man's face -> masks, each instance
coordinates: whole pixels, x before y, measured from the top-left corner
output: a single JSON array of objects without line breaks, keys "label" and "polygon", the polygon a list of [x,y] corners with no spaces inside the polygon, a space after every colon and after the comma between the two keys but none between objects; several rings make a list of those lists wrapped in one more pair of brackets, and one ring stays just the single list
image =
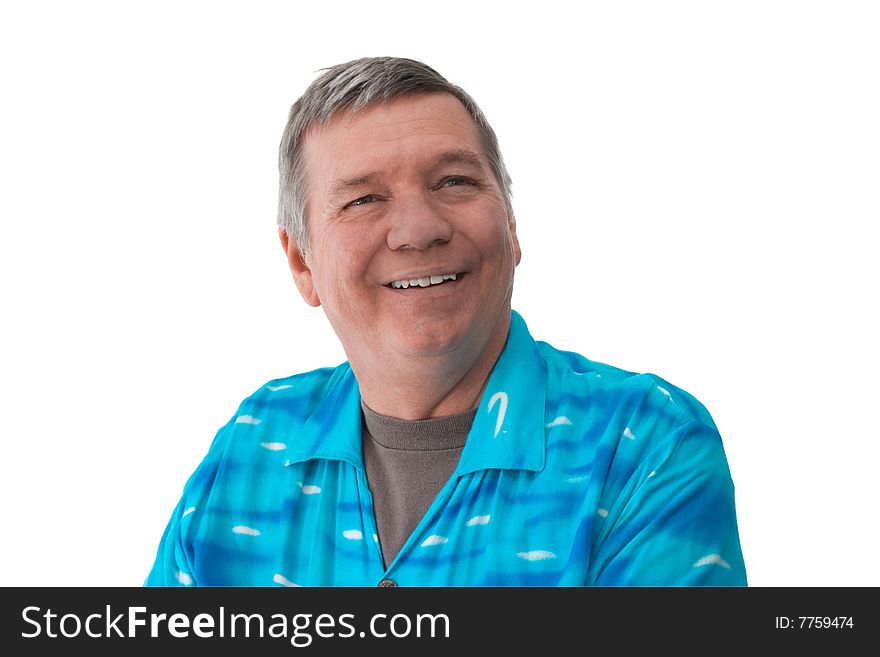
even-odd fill
[{"label": "man's face", "polygon": [[304,143],[310,241],[304,261],[299,259],[294,242],[285,243],[298,288],[310,305],[322,305],[353,366],[393,367],[400,357],[445,357],[476,360],[491,341],[506,338],[514,269],[521,258],[513,221],[492,172],[474,122],[459,101],[449,94],[437,93],[407,97],[371,107],[358,114],[344,113],[308,134]]}]

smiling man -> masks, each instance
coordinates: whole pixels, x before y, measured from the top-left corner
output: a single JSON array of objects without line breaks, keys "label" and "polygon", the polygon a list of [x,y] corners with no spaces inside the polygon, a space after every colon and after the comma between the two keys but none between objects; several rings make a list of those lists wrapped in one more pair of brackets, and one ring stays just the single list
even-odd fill
[{"label": "smiling man", "polygon": [[365,58],[326,69],[293,105],[280,147],[279,235],[296,285],[306,303],[323,308],[349,359],[344,364],[269,382],[241,404],[188,482],[162,538],[147,585],[478,586],[746,585],[737,527],[733,486],[719,433],[709,413],[693,396],[656,376],[624,371],[533,340],[522,317],[510,309],[515,267],[521,260],[508,177],[494,132],[471,97],[423,63],[402,58]]},{"label": "smiling man", "polygon": [[283,226],[279,232],[299,291],[309,304],[323,307],[344,348],[366,406],[380,413],[411,420],[451,415],[474,408],[507,338],[514,269],[521,256],[506,195],[495,179],[477,128],[461,101],[448,93],[434,92],[407,96],[358,110],[341,110],[325,124],[310,131],[302,146],[308,237],[293,238]]}]

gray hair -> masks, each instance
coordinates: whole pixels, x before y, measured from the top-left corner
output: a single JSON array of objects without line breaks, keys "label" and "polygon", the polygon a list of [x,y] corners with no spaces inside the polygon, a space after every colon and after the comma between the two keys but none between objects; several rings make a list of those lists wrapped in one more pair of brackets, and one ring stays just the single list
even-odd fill
[{"label": "gray hair", "polygon": [[310,127],[327,124],[334,116],[343,111],[357,112],[377,103],[390,101],[398,97],[439,92],[449,93],[460,101],[475,122],[494,176],[502,192],[507,208],[511,211],[511,180],[503,161],[495,133],[475,101],[460,87],[451,83],[426,64],[412,59],[389,57],[369,57],[355,60],[324,69],[324,73],[312,82],[300,98],[292,105],[279,149],[279,185],[278,226],[297,242],[302,253],[307,251],[309,233],[305,215],[306,199],[303,141]]}]

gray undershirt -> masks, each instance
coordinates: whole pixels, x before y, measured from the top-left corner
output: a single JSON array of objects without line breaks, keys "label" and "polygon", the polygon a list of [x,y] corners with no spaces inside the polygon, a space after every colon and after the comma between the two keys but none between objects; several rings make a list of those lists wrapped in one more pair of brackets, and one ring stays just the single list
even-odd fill
[{"label": "gray undershirt", "polygon": [[363,417],[363,454],[368,484],[372,495],[380,546],[386,569],[422,518],[436,496],[454,472],[477,409],[456,415],[422,420],[409,421],[378,414],[362,403]]}]

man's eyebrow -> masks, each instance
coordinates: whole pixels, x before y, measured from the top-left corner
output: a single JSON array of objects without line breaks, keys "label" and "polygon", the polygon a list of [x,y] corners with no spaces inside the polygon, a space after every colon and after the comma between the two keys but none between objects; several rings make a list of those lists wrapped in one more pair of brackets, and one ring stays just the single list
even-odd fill
[{"label": "man's eyebrow", "polygon": [[347,179],[338,179],[333,181],[330,188],[330,197],[335,197],[354,188],[371,183],[378,178],[378,173],[373,172],[355,178]]},{"label": "man's eyebrow", "polygon": [[464,164],[473,166],[479,169],[483,169],[483,160],[475,151],[465,148],[447,151],[439,155],[436,161],[436,166],[441,166],[457,164]]}]

